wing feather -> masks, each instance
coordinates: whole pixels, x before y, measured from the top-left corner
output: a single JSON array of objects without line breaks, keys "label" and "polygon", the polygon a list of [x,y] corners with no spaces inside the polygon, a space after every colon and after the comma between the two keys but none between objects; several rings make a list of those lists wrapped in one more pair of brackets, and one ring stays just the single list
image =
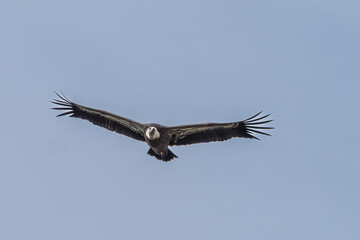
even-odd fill
[{"label": "wing feather", "polygon": [[122,134],[140,141],[145,141],[143,134],[143,125],[133,120],[123,117],[101,110],[91,108],[80,105],[72,102],[64,96],[62,96],[55,92],[60,99],[55,99],[50,102],[63,107],[56,107],[51,109],[58,110],[63,110],[67,111],[62,113],[56,116],[58,117],[68,115],[72,117],[84,119],[89,121],[96,125],[100,126],[112,131]]},{"label": "wing feather", "polygon": [[168,132],[171,138],[169,145],[184,145],[200,143],[216,141],[224,141],[230,139],[234,137],[256,139],[260,139],[253,135],[255,133],[270,136],[270,134],[257,130],[258,129],[273,129],[273,127],[259,126],[255,125],[270,123],[272,120],[259,121],[264,119],[271,115],[269,114],[261,117],[257,117],[262,113],[260,112],[255,115],[245,120],[239,122],[223,123],[210,123],[191,125],[185,125],[173,127],[168,128]]}]

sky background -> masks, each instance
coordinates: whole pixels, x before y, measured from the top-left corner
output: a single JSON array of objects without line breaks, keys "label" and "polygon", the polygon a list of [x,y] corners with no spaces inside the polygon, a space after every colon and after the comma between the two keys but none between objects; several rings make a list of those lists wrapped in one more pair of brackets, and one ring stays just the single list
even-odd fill
[{"label": "sky background", "polygon": [[[72,240],[113,239],[217,239],[318,240],[360,240],[360,126],[360,1],[335,0],[255,1],[164,1],[88,1],[6,0],[0,2],[0,105],[1,109],[0,140],[0,239]],[[145,123],[150,122],[172,125],[208,122],[226,122],[243,120],[260,111],[273,114],[272,137],[260,136],[262,140],[234,139],[221,143],[202,144],[171,148],[179,158],[166,164],[147,155],[148,145],[95,126],[83,120],[65,117],[57,118],[49,101],[55,97],[54,91],[62,90],[72,101],[87,106],[107,110]]]}]

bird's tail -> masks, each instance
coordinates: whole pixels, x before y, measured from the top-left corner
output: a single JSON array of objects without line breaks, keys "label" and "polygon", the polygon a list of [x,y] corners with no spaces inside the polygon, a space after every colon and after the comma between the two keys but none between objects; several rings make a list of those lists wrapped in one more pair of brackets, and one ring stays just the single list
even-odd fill
[{"label": "bird's tail", "polygon": [[167,162],[175,158],[179,158],[172,152],[170,151],[172,150],[168,150],[168,152],[166,156],[161,156],[157,154],[150,148],[149,149],[147,153],[148,154],[151,156],[153,156],[159,160],[161,160]]}]

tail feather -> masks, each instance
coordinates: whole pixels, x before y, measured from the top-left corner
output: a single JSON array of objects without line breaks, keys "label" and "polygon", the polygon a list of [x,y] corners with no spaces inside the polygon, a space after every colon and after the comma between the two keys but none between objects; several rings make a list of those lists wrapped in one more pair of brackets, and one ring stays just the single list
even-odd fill
[{"label": "tail feather", "polygon": [[153,156],[159,160],[161,160],[167,162],[175,158],[178,158],[174,153],[169,150],[168,149],[168,154],[165,156],[161,156],[157,154],[150,148],[147,153],[148,154],[151,156]]}]

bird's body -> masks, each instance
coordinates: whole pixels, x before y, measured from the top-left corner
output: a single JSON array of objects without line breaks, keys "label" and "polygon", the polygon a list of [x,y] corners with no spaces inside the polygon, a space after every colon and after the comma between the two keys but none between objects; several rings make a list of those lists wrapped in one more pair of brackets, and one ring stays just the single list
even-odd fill
[{"label": "bird's body", "polygon": [[170,151],[168,147],[169,145],[170,140],[170,136],[168,133],[167,128],[168,127],[153,123],[151,124],[145,124],[144,126],[145,138],[146,143],[149,145],[150,149],[149,148],[148,154],[157,158],[160,160],[163,160],[168,161],[174,158],[178,157]]},{"label": "bird's body", "polygon": [[72,102],[65,97],[57,94],[60,100],[53,100],[52,103],[62,106],[52,109],[59,110],[67,110],[57,116],[69,115],[72,117],[84,119],[89,121],[96,125],[100,126],[135,139],[146,142],[150,148],[148,154],[155,157],[160,160],[169,161],[174,158],[178,158],[169,148],[169,146],[194,144],[197,143],[227,140],[234,137],[238,137],[254,139],[259,139],[252,134],[255,133],[264,135],[270,135],[259,130],[264,129],[272,129],[272,127],[257,126],[273,121],[272,120],[260,121],[270,115],[259,117],[260,112],[252,117],[240,122],[220,123],[209,123],[169,127],[154,123],[148,124],[143,124],[127,118],[123,117],[101,110],[86,107]]}]

